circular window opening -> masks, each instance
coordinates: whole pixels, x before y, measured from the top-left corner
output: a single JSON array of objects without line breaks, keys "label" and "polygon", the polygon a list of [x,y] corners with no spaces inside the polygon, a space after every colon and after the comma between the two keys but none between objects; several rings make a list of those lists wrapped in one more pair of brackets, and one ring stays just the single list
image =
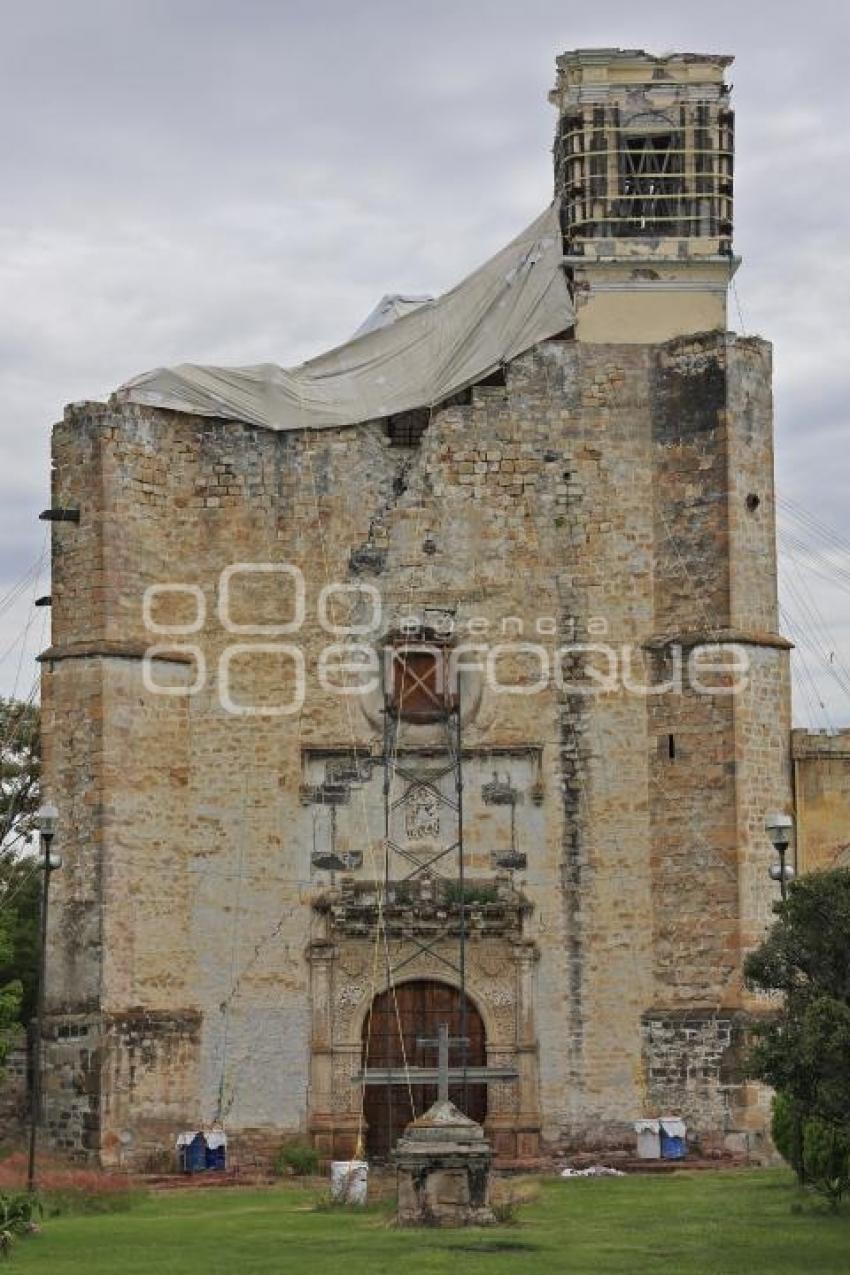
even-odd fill
[{"label": "circular window opening", "polygon": [[754,493],[749,493],[746,498],[746,507],[749,512],[752,513],[756,512],[760,506],[761,501],[759,496]]}]

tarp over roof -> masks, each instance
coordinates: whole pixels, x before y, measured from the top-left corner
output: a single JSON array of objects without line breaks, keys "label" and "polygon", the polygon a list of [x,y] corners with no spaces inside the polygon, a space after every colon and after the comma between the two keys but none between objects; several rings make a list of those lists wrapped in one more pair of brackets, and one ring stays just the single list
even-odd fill
[{"label": "tarp over roof", "polygon": [[285,369],[272,363],[232,368],[186,364],[147,372],[121,387],[117,396],[125,401],[201,415],[227,418],[278,430],[343,426],[435,404],[493,373],[504,363],[574,324],[574,317],[562,264],[562,247],[557,204],[553,204],[518,237],[448,293],[295,368]]},{"label": "tarp over roof", "polygon": [[389,294],[383,296],[361,325],[354,332],[352,339],[386,326],[423,305],[434,303],[435,299],[432,295],[414,296],[402,294]]}]

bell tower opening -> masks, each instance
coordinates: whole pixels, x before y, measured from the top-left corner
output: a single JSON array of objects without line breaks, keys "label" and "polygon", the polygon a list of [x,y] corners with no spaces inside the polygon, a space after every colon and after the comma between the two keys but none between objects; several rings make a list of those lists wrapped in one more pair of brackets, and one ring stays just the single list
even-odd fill
[{"label": "bell tower opening", "polygon": [[655,133],[626,138],[623,150],[623,197],[629,218],[628,227],[634,233],[664,233],[675,217],[678,176],[674,169],[673,137],[671,133]]}]

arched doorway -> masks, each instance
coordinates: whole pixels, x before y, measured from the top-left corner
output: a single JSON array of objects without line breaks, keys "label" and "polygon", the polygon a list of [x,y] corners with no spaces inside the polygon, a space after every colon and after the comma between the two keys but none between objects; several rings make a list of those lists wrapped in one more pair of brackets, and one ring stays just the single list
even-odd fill
[{"label": "arched doorway", "polygon": [[[363,1028],[363,1051],[367,1066],[403,1068],[405,1056],[409,1065],[435,1067],[437,1063],[437,1047],[417,1045],[419,1037],[435,1041],[440,1023],[448,1023],[450,1037],[460,1037],[462,1028],[469,1043],[465,1062],[470,1066],[486,1066],[486,1041],[483,1020],[470,999],[465,997],[465,1016],[462,1012],[463,999],[459,990],[437,981],[422,980],[404,983],[376,996]],[[368,1085],[364,1096],[364,1116],[367,1128],[366,1147],[369,1158],[386,1159],[406,1126],[414,1117],[422,1114],[437,1098],[437,1085],[413,1085],[412,1096],[415,1110],[411,1109],[411,1096],[406,1085]],[[487,1090],[484,1084],[469,1085],[464,1096],[464,1085],[450,1086],[450,1100],[472,1119],[483,1123],[487,1112]],[[450,1048],[449,1062],[452,1067],[463,1066],[464,1054],[458,1045]]]}]

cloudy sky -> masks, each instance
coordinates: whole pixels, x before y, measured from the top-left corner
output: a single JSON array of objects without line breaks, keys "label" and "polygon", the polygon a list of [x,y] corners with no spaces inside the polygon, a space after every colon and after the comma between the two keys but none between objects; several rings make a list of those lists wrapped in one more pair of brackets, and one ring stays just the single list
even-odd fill
[{"label": "cloudy sky", "polygon": [[604,45],[733,53],[737,122],[736,248],[743,256],[734,322],[775,342],[778,479],[785,510],[787,623],[801,642],[797,663],[797,721],[822,727],[850,721],[850,451],[850,239],[846,232],[850,202],[850,79],[845,72],[850,13],[844,4],[785,0],[571,4],[566,0],[358,0],[59,0],[0,0],[0,148],[3,179],[0,209],[0,599],[0,693],[29,692],[46,613],[30,606],[48,578],[34,578],[45,535],[36,515],[47,504],[49,428],[67,401],[102,397],[132,375],[164,362],[278,362],[291,365],[347,337],[385,291],[436,292],[452,284],[530,221],[551,197],[550,148],[555,115],[547,101],[556,53],[572,47]]}]

